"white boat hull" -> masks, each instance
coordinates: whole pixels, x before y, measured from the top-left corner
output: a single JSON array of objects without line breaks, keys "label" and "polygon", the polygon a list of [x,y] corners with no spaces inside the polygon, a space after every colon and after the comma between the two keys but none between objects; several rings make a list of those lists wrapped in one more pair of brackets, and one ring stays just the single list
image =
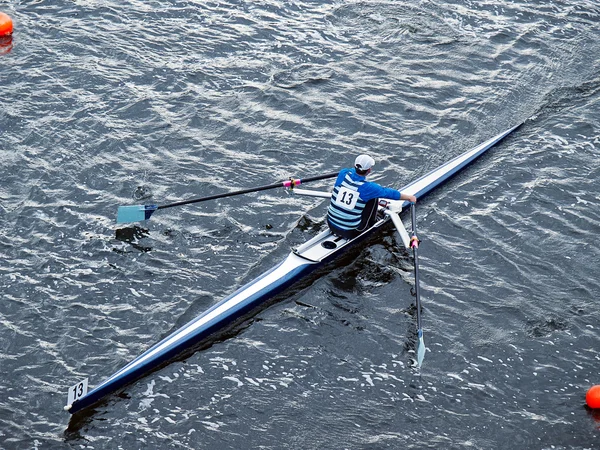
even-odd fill
[{"label": "white boat hull", "polygon": [[[237,320],[246,316],[253,310],[290,286],[310,272],[340,254],[348,247],[360,241],[388,222],[390,217],[389,213],[397,214],[410,204],[406,201],[387,201],[379,203],[382,213],[388,211],[370,228],[353,240],[342,239],[333,235],[327,230],[322,232],[290,253],[284,261],[224,299],[158,343],[89,392],[66,407],[69,412],[74,413],[94,404],[103,398],[169,361],[219,332]],[[517,126],[502,133],[452,160],[399,190],[403,192],[421,198],[463,168],[514,130]]]}]

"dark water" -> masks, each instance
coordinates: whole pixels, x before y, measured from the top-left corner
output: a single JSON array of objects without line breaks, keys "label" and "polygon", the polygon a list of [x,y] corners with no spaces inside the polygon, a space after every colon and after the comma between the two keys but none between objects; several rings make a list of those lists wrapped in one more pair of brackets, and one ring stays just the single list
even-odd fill
[{"label": "dark water", "polygon": [[[562,449],[598,448],[599,414],[585,408],[586,389],[600,382],[599,322],[600,144],[600,6],[592,0],[552,1],[196,2],[32,1],[0,2],[0,10],[12,16],[15,26],[12,50],[0,58],[0,448],[373,449],[389,448]],[[119,229],[114,220],[120,204],[165,203],[268,183],[291,176],[307,176],[334,171],[365,150],[377,159],[375,180],[398,187],[495,134],[530,117],[525,126],[458,177],[418,204],[426,358],[421,372],[412,367],[415,332],[412,261],[390,228],[254,317],[256,321],[235,336],[143,378],[89,414],[72,421],[63,410],[68,387],[86,376],[94,386],[157,341],[272,265],[323,227],[324,202],[273,191],[158,212],[142,227]]]}]

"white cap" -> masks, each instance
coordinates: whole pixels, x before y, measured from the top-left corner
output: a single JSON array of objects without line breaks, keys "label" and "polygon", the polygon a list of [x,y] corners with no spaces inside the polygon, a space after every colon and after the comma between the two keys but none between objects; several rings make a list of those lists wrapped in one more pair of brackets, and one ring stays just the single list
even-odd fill
[{"label": "white cap", "polygon": [[374,159],[366,154],[362,154],[357,157],[355,161],[355,168],[361,170],[361,171],[365,171],[371,168],[372,168],[375,163]]}]

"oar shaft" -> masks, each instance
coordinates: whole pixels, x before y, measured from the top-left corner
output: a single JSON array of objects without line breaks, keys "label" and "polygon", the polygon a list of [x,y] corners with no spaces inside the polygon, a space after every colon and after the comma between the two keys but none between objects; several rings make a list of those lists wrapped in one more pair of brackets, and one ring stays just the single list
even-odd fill
[{"label": "oar shaft", "polygon": [[412,232],[411,245],[413,249],[414,261],[415,285],[416,298],[417,316],[417,326],[418,330],[422,330],[421,319],[421,313],[420,290],[419,272],[418,253],[418,240],[416,232],[416,214],[415,205],[414,202],[411,206]]},{"label": "oar shaft", "polygon": [[242,190],[219,194],[217,194],[205,197],[194,199],[158,206],[156,209],[161,209],[212,200],[250,193],[284,187],[292,187],[308,182],[332,178],[337,177],[338,172],[318,176],[299,179],[292,179],[277,183]]}]

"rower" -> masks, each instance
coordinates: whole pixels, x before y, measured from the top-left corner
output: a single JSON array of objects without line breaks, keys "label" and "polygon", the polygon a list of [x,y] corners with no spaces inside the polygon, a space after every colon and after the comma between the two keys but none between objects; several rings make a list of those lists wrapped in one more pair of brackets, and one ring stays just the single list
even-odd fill
[{"label": "rower", "polygon": [[327,217],[327,223],[332,233],[345,239],[351,239],[357,236],[374,224],[376,219],[378,202],[380,198],[395,200],[407,200],[413,203],[417,201],[415,196],[402,193],[396,189],[383,187],[375,182],[366,181],[366,177],[370,174],[375,163],[374,159],[368,155],[362,154],[356,158],[354,168],[347,168],[340,171],[334,185]]}]

